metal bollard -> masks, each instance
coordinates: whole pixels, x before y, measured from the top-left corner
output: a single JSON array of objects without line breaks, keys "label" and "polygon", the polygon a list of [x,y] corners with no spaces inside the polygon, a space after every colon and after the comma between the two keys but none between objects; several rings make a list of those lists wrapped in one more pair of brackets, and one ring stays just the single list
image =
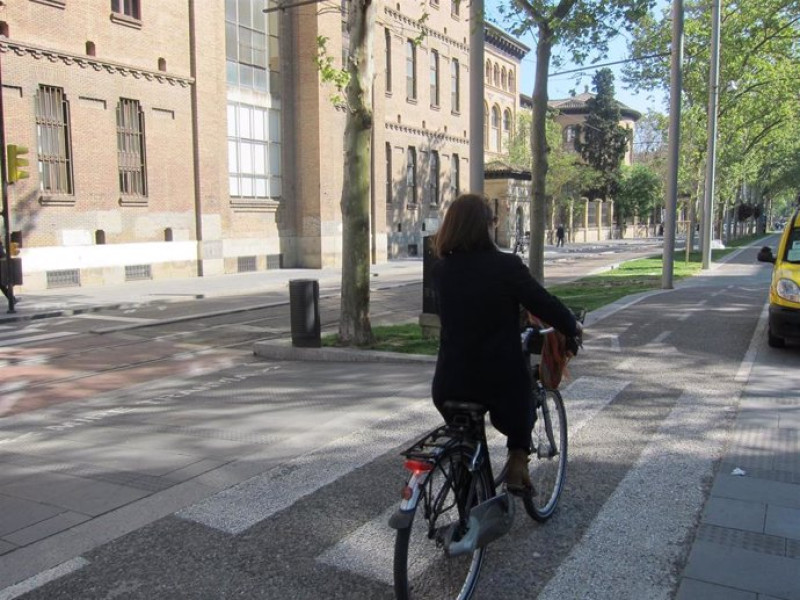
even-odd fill
[{"label": "metal bollard", "polygon": [[296,347],[321,347],[321,338],[320,333],[321,329],[319,309],[319,284],[317,280],[303,279],[303,280],[289,280],[290,304],[290,313],[292,344]]}]

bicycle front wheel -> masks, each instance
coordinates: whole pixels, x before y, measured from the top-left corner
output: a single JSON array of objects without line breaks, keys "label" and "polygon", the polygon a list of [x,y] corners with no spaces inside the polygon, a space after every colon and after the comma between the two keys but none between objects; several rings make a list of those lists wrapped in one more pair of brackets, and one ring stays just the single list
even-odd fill
[{"label": "bicycle front wheel", "polygon": [[400,600],[467,600],[473,595],[484,556],[483,548],[452,557],[448,551],[451,544],[466,535],[470,509],[489,497],[491,487],[483,469],[473,474],[467,469],[471,456],[468,450],[456,448],[445,452],[437,463],[424,487],[410,526],[397,531],[394,561],[394,585],[396,598]]},{"label": "bicycle front wheel", "polygon": [[568,449],[566,412],[561,394],[556,390],[544,390],[537,404],[536,422],[532,434],[533,443],[530,464],[530,475],[536,494],[524,497],[524,504],[527,512],[535,520],[543,522],[550,518],[555,510],[565,482]]}]

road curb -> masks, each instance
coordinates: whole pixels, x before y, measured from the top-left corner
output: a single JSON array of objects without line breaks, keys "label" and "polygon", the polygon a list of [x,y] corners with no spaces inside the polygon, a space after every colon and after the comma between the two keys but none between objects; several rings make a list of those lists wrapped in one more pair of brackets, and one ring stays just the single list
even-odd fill
[{"label": "road curb", "polygon": [[253,352],[257,357],[273,360],[317,362],[338,362],[405,363],[433,364],[437,361],[435,356],[386,352],[381,351],[330,347],[314,348],[294,347],[290,340],[265,341],[255,342],[253,346]]}]

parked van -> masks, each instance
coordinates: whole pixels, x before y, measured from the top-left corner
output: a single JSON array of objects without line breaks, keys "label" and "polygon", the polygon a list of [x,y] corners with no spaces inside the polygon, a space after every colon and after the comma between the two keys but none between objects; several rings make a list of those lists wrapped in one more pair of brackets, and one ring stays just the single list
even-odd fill
[{"label": "parked van", "polygon": [[774,264],[769,296],[769,312],[768,342],[771,347],[784,347],[786,340],[800,342],[800,209],[798,209],[787,222],[780,240],[776,255],[773,255],[771,248],[766,246],[761,249],[757,260]]}]

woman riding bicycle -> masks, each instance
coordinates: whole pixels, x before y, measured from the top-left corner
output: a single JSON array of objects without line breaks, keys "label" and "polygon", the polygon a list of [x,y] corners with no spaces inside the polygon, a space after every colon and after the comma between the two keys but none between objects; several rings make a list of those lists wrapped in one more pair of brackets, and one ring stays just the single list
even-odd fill
[{"label": "woman riding bicycle", "polygon": [[520,305],[567,336],[568,356],[577,354],[577,340],[581,326],[571,311],[541,286],[532,276],[519,257],[502,252],[493,243],[490,231],[496,221],[485,198],[474,194],[464,194],[457,198],[448,209],[434,241],[435,254],[439,260],[433,265],[433,282],[441,324],[440,344],[432,389],[433,401],[446,420],[449,416],[441,407],[449,400],[480,403],[488,408],[492,425],[507,437],[508,459],[507,489],[514,493],[532,492],[532,486],[527,466],[534,418],[531,380],[521,347],[519,315]]}]

